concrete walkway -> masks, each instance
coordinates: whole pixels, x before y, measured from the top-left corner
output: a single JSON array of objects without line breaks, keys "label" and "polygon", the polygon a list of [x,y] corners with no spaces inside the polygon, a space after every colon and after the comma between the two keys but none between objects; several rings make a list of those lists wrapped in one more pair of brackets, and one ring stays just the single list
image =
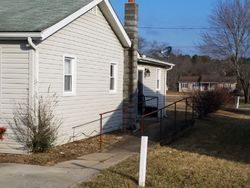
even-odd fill
[{"label": "concrete walkway", "polygon": [[3,188],[68,188],[73,186],[81,182],[88,181],[92,177],[98,174],[102,170],[108,168],[117,164],[131,156],[135,154],[139,153],[140,146],[140,142],[139,138],[131,136],[126,136],[123,140],[109,149],[100,153],[95,153],[83,156],[75,160],[68,161],[56,164],[55,166],[49,167],[37,166],[33,165],[11,164],[0,164],[0,187]]}]

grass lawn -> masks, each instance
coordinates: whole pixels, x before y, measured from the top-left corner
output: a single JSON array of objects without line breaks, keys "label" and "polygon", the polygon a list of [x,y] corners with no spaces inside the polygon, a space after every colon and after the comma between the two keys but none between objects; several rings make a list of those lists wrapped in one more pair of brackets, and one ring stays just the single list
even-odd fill
[{"label": "grass lawn", "polygon": [[[220,111],[205,120],[197,120],[196,125],[174,143],[170,145],[162,146],[158,144],[151,145],[148,156],[147,176],[146,187],[166,188],[167,187],[250,187],[250,114],[240,114],[236,112]],[[79,185],[79,188],[91,187],[95,188],[104,187],[124,188],[137,187],[139,157],[135,156],[110,169],[106,170],[101,174],[90,182]]]}]

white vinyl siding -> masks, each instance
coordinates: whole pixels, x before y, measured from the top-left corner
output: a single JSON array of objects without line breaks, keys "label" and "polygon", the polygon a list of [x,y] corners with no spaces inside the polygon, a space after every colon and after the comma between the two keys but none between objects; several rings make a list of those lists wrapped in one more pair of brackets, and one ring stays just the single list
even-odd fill
[{"label": "white vinyl siding", "polygon": [[[76,139],[86,138],[86,136],[93,136],[99,134],[99,114],[106,111],[117,109],[122,107],[123,95],[123,77],[124,49],[117,37],[97,6],[98,15],[90,11],[85,14],[74,21],[38,45],[39,49],[39,90],[40,94],[46,94],[49,86],[51,91],[57,94],[59,103],[56,110],[57,116],[62,118],[63,122],[60,128],[59,143],[64,143],[72,140],[73,131],[72,127],[77,126],[81,126],[75,130]],[[72,54],[77,58],[76,83],[76,95],[64,97],[63,68],[62,58],[63,54]],[[103,121],[104,128],[106,132],[119,128],[122,124],[122,111],[108,114]],[[116,92],[110,95],[109,85],[110,83],[110,63],[114,61],[117,65],[117,84]]]},{"label": "white vinyl siding", "polygon": [[[165,71],[165,69],[163,68],[159,68],[156,66],[147,65],[143,64],[139,64],[138,67],[138,69],[143,70],[148,69],[150,72],[150,76],[144,76],[143,83],[143,92],[145,96],[154,96],[159,98],[159,108],[161,108],[165,106],[166,93],[165,89],[164,84],[166,84],[164,80],[165,80],[166,75],[164,75]],[[157,74],[157,70],[160,70],[161,74],[160,75],[160,84],[160,90],[156,90],[157,84],[157,79],[159,77]],[[157,107],[156,106],[156,100],[148,101],[146,105],[153,106]]]},{"label": "white vinyl siding", "polygon": [[18,150],[14,150],[21,146],[11,139],[13,136],[11,129],[8,124],[8,122],[13,122],[13,114],[18,104],[24,105],[28,105],[29,93],[29,69],[30,51],[26,48],[27,44],[16,41],[0,41],[0,126],[7,127],[7,134],[4,135],[4,140],[0,141],[0,153],[21,153],[24,151]]}]

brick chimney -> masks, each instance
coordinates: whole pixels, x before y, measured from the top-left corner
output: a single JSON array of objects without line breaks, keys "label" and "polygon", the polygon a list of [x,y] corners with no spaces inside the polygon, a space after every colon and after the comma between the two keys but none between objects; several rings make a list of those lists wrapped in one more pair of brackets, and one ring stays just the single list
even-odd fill
[{"label": "brick chimney", "polygon": [[133,126],[136,124],[137,114],[137,104],[138,100],[137,91],[137,66],[138,60],[137,56],[138,50],[138,6],[135,2],[135,0],[128,0],[128,3],[125,4],[125,23],[124,27],[132,43],[131,48],[125,50],[124,76],[124,105],[128,105],[133,106],[129,108],[128,118],[129,120],[129,125]]}]

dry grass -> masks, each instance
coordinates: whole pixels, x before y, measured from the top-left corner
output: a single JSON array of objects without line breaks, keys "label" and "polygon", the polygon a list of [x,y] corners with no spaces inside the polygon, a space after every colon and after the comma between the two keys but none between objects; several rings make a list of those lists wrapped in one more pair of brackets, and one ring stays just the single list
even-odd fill
[{"label": "dry grass", "polygon": [[[59,162],[75,159],[80,156],[99,151],[99,137],[93,137],[93,138],[77,141],[59,146],[53,148],[46,152],[42,153],[26,154],[28,155],[22,154],[24,155],[6,154],[0,154],[0,163],[15,163],[28,164],[39,165],[50,166],[55,164]],[[121,140],[121,133],[115,132],[117,133],[114,133],[103,135],[103,143],[104,147],[107,147]]]},{"label": "dry grass", "polygon": [[250,103],[246,104],[245,103],[241,103],[240,106],[240,108],[245,109],[246,109],[250,110]]},{"label": "dry grass", "polygon": [[[174,187],[250,187],[250,114],[241,114],[234,112],[221,111],[204,120],[198,120],[194,128],[190,130],[181,138],[173,144],[166,146],[161,146],[158,144],[151,146],[148,157],[147,178],[146,187],[155,187],[159,188]],[[139,157],[136,156],[116,166],[105,171],[91,182],[84,183],[78,187],[82,188],[89,187],[93,188],[106,187],[122,188],[137,187]]]}]

